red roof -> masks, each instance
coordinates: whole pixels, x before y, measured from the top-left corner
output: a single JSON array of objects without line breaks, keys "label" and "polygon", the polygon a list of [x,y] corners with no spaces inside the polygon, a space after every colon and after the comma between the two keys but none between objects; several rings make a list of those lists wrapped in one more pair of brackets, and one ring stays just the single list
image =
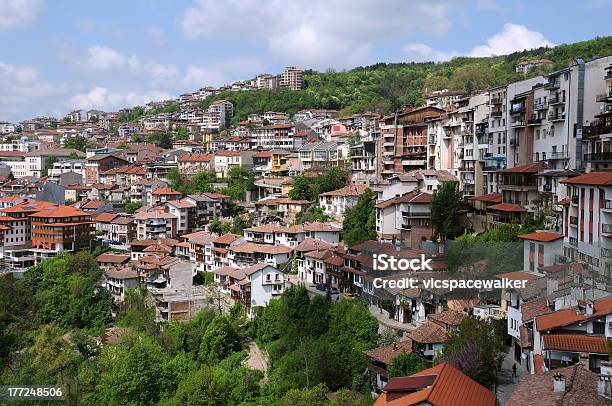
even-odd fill
[{"label": "red roof", "polygon": [[584,185],[593,185],[597,186],[612,185],[612,172],[593,172],[585,174],[566,179],[561,181],[562,183]]},{"label": "red roof", "polygon": [[[436,376],[431,384],[429,378],[418,379],[424,387],[415,391],[416,381],[396,378],[392,378],[387,385],[392,391],[385,390],[375,402],[373,406],[409,406],[427,403],[437,406],[496,406],[496,395],[464,374],[447,362],[445,362],[431,368],[418,372],[410,377],[421,377]],[[402,382],[407,385],[402,387]],[[402,392],[407,394],[402,396]]]},{"label": "red roof", "polygon": [[500,193],[494,193],[485,195],[477,196],[472,196],[467,199],[471,200],[494,203],[502,203],[502,194]]},{"label": "red roof", "polygon": [[35,213],[32,217],[50,217],[59,218],[68,217],[85,216],[89,217],[91,216],[87,213],[71,206],[58,206],[54,207],[49,207]]},{"label": "red roof", "polygon": [[535,232],[526,234],[518,235],[518,238],[534,241],[543,242],[550,242],[558,240],[563,238],[563,235],[555,232],[545,231]]},{"label": "red roof", "polygon": [[544,342],[544,349],[549,350],[553,350],[577,352],[595,353],[602,354],[608,354],[610,348],[606,337],[600,336],[591,336],[576,334],[551,334],[543,336]]},{"label": "red roof", "polygon": [[524,173],[528,174],[532,173],[536,173],[541,170],[544,169],[544,163],[542,162],[538,162],[534,163],[530,163],[521,165],[511,168],[500,171],[502,173]]},{"label": "red roof", "polygon": [[488,207],[488,209],[499,211],[510,212],[527,212],[526,208],[523,207],[517,204],[503,203],[499,203],[501,204],[496,204]]},{"label": "red roof", "polygon": [[151,193],[154,195],[181,195],[181,193],[172,189],[168,187],[160,187]]},{"label": "red roof", "polygon": [[560,310],[552,313],[540,316],[536,318],[536,326],[538,331],[544,331],[570,325],[588,320],[589,319],[606,315],[612,313],[612,297],[598,300],[593,302],[593,312],[591,316],[581,313],[577,313],[577,309],[573,308]]},{"label": "red roof", "polygon": [[568,198],[565,198],[561,200],[556,204],[561,205],[570,205],[568,204],[572,201]]}]

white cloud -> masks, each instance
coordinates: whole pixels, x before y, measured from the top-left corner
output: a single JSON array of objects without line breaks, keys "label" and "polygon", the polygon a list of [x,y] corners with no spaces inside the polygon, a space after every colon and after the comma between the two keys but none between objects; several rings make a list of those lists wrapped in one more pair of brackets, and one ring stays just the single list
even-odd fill
[{"label": "white cloud", "polygon": [[196,66],[191,65],[187,67],[186,72],[181,82],[186,86],[197,87],[208,85],[218,86],[224,84],[227,78],[223,72],[219,70]]},{"label": "white cloud", "polygon": [[57,83],[49,83],[41,80],[38,70],[33,67],[24,65],[14,65],[0,62],[0,99],[0,120],[10,120],[17,117],[22,114],[24,110],[36,106],[39,114],[44,112],[43,110],[51,105],[49,101],[65,93],[65,85]]},{"label": "white cloud", "polygon": [[523,50],[537,48],[545,46],[554,46],[554,44],[546,39],[542,33],[529,30],[526,26],[509,23],[505,23],[502,32],[489,38],[484,45],[480,45],[473,48],[469,55],[472,56],[484,56],[501,55]]},{"label": "white cloud", "polygon": [[436,50],[429,46],[425,44],[410,44],[405,46],[402,50],[410,56],[410,60],[416,62],[438,62],[447,61],[459,55],[459,53],[455,52],[445,52]]},{"label": "white cloud", "polygon": [[106,87],[99,86],[92,88],[89,92],[75,94],[70,99],[67,107],[70,109],[76,108],[91,109],[104,109],[108,110],[117,109],[128,106],[143,105],[151,101],[168,99],[172,96],[167,93],[159,91],[150,91],[141,93],[133,92],[122,93],[109,91]]},{"label": "white cloud", "polygon": [[10,30],[20,28],[28,25],[34,22],[38,18],[42,11],[44,6],[43,0],[0,0],[0,31],[5,30]]},{"label": "white cloud", "polygon": [[509,54],[513,52],[537,48],[544,46],[555,46],[552,42],[546,39],[542,33],[529,30],[526,26],[509,23],[505,23],[502,32],[494,35],[487,39],[485,44],[475,46],[471,50],[466,52],[450,51],[448,52],[437,50],[425,44],[409,44],[403,47],[403,51],[408,55],[408,59],[412,61],[419,62],[432,61],[436,62],[447,61],[458,56],[465,56],[480,57]]},{"label": "white cloud", "polygon": [[92,46],[87,51],[88,58],[85,61],[87,68],[92,69],[99,72],[103,72],[120,68],[126,65],[127,59],[120,53],[112,48],[101,46]]},{"label": "white cloud", "polygon": [[196,0],[194,5],[183,13],[181,24],[184,34],[190,38],[230,38],[240,40],[264,41],[270,53],[287,64],[301,64],[308,67],[325,68],[330,66],[343,67],[371,62],[371,51],[377,42],[384,40],[393,40],[401,36],[416,32],[440,35],[447,33],[449,29],[448,17],[449,1],[434,3],[424,0],[391,0],[382,5],[378,0],[363,0],[356,2],[348,0],[297,0],[289,2],[280,0],[228,0],[224,2],[213,0]]}]

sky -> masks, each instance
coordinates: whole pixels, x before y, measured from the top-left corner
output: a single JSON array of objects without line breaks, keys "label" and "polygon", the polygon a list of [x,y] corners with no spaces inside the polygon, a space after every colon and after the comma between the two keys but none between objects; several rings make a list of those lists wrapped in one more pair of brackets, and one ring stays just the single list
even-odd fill
[{"label": "sky", "polygon": [[509,0],[154,0],[91,1],[60,0],[0,0],[0,121],[19,121],[41,115],[59,117],[76,108],[112,111],[128,106],[141,105],[152,100],[163,100],[205,86],[215,86],[253,77],[260,73],[278,73],[286,66],[299,66],[305,69],[325,70],[331,68],[338,70],[384,62],[443,61],[460,55],[481,56],[505,54],[513,51],[580,41],[611,34],[609,22],[612,0],[557,1]]}]

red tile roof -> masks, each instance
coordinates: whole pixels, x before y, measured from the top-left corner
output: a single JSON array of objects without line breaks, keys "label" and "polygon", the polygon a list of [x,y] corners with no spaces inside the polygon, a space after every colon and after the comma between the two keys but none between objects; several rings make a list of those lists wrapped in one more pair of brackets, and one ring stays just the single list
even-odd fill
[{"label": "red tile roof", "polygon": [[502,194],[500,193],[494,193],[490,194],[470,197],[467,199],[472,200],[485,202],[498,203],[502,203]]},{"label": "red tile roof", "polygon": [[549,334],[543,336],[544,341],[544,345],[543,349],[552,350],[592,353],[604,354],[608,354],[610,350],[608,339],[602,336],[591,336],[576,334]]},{"label": "red tile roof", "polygon": [[589,316],[582,313],[577,313],[577,309],[573,308],[560,310],[552,313],[536,317],[536,326],[538,331],[544,331],[570,325],[584,321],[593,318],[607,315],[612,313],[612,297],[600,299],[593,302],[593,314]]},{"label": "red tile roof", "polygon": [[324,193],[319,194],[319,196],[359,196],[364,193],[364,192],[367,187],[366,185],[362,185],[352,184],[336,190]]},{"label": "red tile roof", "polygon": [[181,195],[181,192],[176,191],[168,187],[160,187],[151,193],[154,195]]},{"label": "red tile roof", "polygon": [[525,164],[510,168],[500,171],[502,173],[525,173],[527,174],[536,173],[544,168],[544,162],[537,162],[535,163],[531,163]]},{"label": "red tile roof", "polygon": [[571,201],[571,199],[569,198],[565,198],[561,200],[556,204],[561,205],[569,205]]},{"label": "red tile roof", "polygon": [[373,406],[412,406],[427,403],[437,406],[496,406],[496,395],[470,378],[448,363],[444,362],[431,368],[418,372],[410,377],[418,377],[435,376],[433,383],[420,390],[415,391],[411,382],[406,382],[410,385],[405,388],[406,395],[401,395],[401,386],[393,382],[398,378],[392,378],[388,384],[393,391],[389,393],[385,390],[375,402]]},{"label": "red tile roof", "polygon": [[607,185],[612,185],[612,172],[592,172],[563,180],[562,179],[561,183],[571,184],[586,185],[602,186]]},{"label": "red tile roof", "polygon": [[499,203],[501,204],[496,204],[488,207],[488,209],[492,210],[508,212],[525,212],[528,210],[527,209],[517,204],[503,203]]},{"label": "red tile roof", "polygon": [[446,341],[446,337],[447,333],[445,328],[435,322],[430,320],[426,320],[426,321],[413,331],[408,333],[409,337],[414,341],[418,343],[425,344],[443,343]]},{"label": "red tile roof", "polygon": [[112,263],[119,264],[130,261],[130,255],[128,254],[118,254],[108,253],[104,253],[96,257],[96,261],[102,263]]},{"label": "red tile roof", "polygon": [[518,238],[534,241],[543,242],[550,242],[558,240],[563,238],[563,235],[555,232],[547,231],[540,231],[526,234],[518,235]]},{"label": "red tile roof", "polygon": [[33,214],[32,217],[50,217],[57,218],[70,217],[85,216],[89,217],[91,216],[87,213],[71,206],[56,206],[46,208]]},{"label": "red tile roof", "polygon": [[412,352],[412,343],[411,339],[406,341],[402,341],[369,350],[364,352],[366,355],[375,360],[383,363],[387,365],[391,365],[394,358],[402,354]]}]

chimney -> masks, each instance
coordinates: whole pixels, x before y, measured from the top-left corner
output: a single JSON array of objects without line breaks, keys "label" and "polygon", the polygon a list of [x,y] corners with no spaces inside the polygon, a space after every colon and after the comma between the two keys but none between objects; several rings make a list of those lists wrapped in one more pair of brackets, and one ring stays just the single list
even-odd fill
[{"label": "chimney", "polygon": [[580,364],[587,370],[589,370],[589,354],[584,352],[580,352],[579,355],[579,364]]},{"label": "chimney", "polygon": [[565,376],[562,374],[556,374],[552,377],[554,378],[553,383],[553,391],[557,393],[560,392],[565,392]]},{"label": "chimney", "polygon": [[588,316],[592,316],[593,314],[594,309],[593,308],[593,302],[590,300],[588,300],[586,304],[585,314]]}]

